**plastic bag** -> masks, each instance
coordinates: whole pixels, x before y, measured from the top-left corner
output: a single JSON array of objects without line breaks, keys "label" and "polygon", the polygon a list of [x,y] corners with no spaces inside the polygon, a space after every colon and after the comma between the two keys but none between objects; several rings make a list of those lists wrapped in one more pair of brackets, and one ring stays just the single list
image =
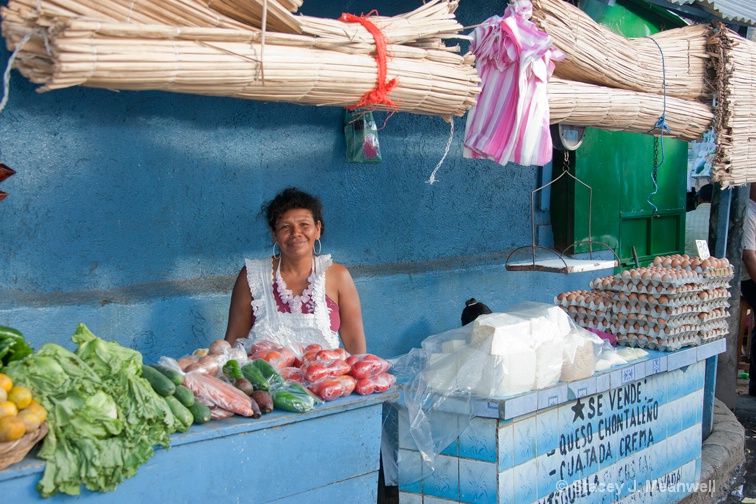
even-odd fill
[{"label": "plastic bag", "polygon": [[350,395],[355,389],[357,381],[354,377],[347,375],[341,375],[332,377],[326,377],[311,384],[308,388],[312,392],[325,401],[330,401]]},{"label": "plastic bag", "polygon": [[350,371],[350,367],[345,360],[337,359],[319,360],[305,361],[300,369],[305,379],[309,382],[313,383],[327,377],[333,377],[345,375]]},{"label": "plastic bag", "polygon": [[567,382],[588,378],[594,374],[597,352],[596,347],[602,348],[604,342],[600,337],[593,333],[576,326],[565,336],[563,358],[563,363],[560,380]]},{"label": "plastic bag", "polygon": [[358,354],[349,356],[346,360],[346,362],[350,367],[349,374],[359,380],[387,372],[391,366],[388,361],[372,354]]},{"label": "plastic bag", "polygon": [[370,376],[356,381],[355,392],[360,395],[369,395],[375,393],[381,393],[386,391],[393,386],[396,380],[395,376],[387,373],[378,373],[380,374]]},{"label": "plastic bag", "polygon": [[380,163],[382,160],[379,143],[377,129],[372,112],[361,109],[357,109],[353,111],[346,110],[344,118],[344,133],[346,145],[346,158],[347,162],[358,163]]},{"label": "plastic bag", "polygon": [[243,392],[227,382],[201,371],[182,372],[176,360],[164,356],[159,359],[159,364],[175,371],[184,373],[184,384],[194,395],[196,400],[209,407],[221,408],[246,417],[252,417],[255,413],[252,407],[251,399]]},{"label": "plastic bag", "polygon": [[[478,316],[473,323],[425,338],[420,347],[396,359],[389,359],[396,381],[402,385],[402,393],[393,411],[389,409],[384,422],[383,464],[387,484],[398,483],[399,449],[391,442],[401,436],[405,454],[417,451],[421,454],[411,465],[417,479],[403,470],[404,480],[400,484],[410,484],[433,473],[437,455],[453,442],[467,426],[473,416],[473,397],[492,398],[506,396],[553,385],[561,378],[566,353],[571,356],[568,335],[573,331],[591,339],[590,333],[578,327],[562,308],[550,304],[526,302],[514,306],[502,312]],[[355,390],[359,393],[359,382]]]}]

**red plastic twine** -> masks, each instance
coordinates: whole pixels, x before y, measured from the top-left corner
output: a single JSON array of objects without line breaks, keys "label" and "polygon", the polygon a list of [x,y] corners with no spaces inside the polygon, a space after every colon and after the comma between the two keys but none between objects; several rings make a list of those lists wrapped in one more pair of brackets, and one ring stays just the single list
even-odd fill
[{"label": "red plastic twine", "polygon": [[368,20],[368,17],[378,12],[374,10],[365,15],[359,16],[347,13],[343,13],[339,19],[341,22],[356,22],[362,24],[365,28],[374,38],[376,47],[376,60],[378,68],[377,83],[376,88],[364,94],[361,99],[356,105],[347,107],[347,109],[352,110],[365,107],[373,107],[376,105],[384,105],[390,108],[396,108],[396,104],[388,98],[388,94],[398,83],[396,77],[386,82],[387,76],[387,55],[386,40],[384,35],[378,27]]}]

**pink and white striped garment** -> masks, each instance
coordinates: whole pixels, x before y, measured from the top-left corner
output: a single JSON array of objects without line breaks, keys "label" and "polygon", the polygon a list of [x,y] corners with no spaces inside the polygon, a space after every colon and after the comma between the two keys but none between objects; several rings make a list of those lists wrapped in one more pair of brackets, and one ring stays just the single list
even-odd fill
[{"label": "pink and white striped garment", "polygon": [[508,6],[503,17],[493,16],[472,32],[471,50],[476,56],[478,73],[482,80],[482,90],[476,105],[469,110],[466,125],[464,158],[487,158],[503,165],[512,162],[522,165],[543,165],[552,160],[552,144],[549,128],[549,112],[547,90],[548,81],[554,71],[554,61],[561,61],[566,57],[558,48],[552,48],[552,37],[538,29],[529,19],[533,9],[529,0],[518,0],[515,7]]}]

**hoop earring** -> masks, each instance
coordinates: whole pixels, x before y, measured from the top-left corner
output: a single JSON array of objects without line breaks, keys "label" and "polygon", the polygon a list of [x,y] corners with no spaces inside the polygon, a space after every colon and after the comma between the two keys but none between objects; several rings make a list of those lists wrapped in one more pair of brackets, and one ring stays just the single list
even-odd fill
[{"label": "hoop earring", "polygon": [[275,243],[274,242],[273,249],[273,257],[276,259],[280,258],[281,254],[280,247],[278,253],[276,253],[276,246],[279,244]]},{"label": "hoop earring", "polygon": [[314,245],[313,249],[313,253],[315,256],[319,256],[321,252],[322,248],[322,244],[320,240],[321,239],[316,239],[316,242],[317,250],[316,250]]}]

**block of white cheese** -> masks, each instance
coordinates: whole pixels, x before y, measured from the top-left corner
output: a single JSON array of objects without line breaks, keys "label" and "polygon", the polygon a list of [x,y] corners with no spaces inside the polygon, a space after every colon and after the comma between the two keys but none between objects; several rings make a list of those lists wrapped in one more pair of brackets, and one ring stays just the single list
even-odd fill
[{"label": "block of white cheese", "polygon": [[569,316],[560,308],[555,306],[545,310],[542,316],[537,316],[530,319],[531,327],[531,338],[536,354],[536,368],[535,389],[542,389],[556,384],[560,378],[562,373],[564,338],[570,332]]},{"label": "block of white cheese", "polygon": [[457,383],[458,361],[454,354],[442,353],[430,354],[422,377],[429,387],[442,391],[453,391],[458,388]]},{"label": "block of white cheese", "polygon": [[471,345],[479,349],[481,353],[486,357],[482,358],[480,382],[473,388],[477,394],[488,396],[507,396],[534,389],[536,378],[536,353],[531,336],[531,324],[529,319],[524,319],[505,313],[495,313],[479,316],[473,324]]}]

